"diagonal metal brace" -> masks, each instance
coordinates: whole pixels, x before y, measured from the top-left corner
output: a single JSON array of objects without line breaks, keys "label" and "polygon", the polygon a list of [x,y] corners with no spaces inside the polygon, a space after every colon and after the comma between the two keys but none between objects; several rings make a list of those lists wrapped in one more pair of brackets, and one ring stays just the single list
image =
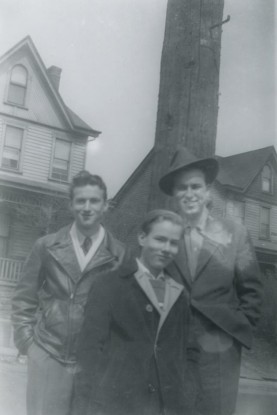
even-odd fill
[{"label": "diagonal metal brace", "polygon": [[226,23],[230,21],[231,18],[230,15],[227,15],[227,18],[221,22],[214,25],[210,27],[210,30],[212,30],[217,27],[221,26]]}]

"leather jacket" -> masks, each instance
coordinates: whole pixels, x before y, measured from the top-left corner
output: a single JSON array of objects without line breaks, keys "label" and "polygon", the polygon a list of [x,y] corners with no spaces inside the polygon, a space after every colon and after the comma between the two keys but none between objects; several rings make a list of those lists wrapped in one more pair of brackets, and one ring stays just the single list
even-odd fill
[{"label": "leather jacket", "polygon": [[29,347],[34,341],[56,359],[64,363],[75,363],[76,357],[77,338],[83,322],[84,309],[91,286],[94,280],[100,275],[117,268],[122,261],[125,251],[124,245],[118,241],[106,230],[103,241],[98,250],[83,272],[81,272],[75,253],[69,232],[70,225],[53,234],[47,235],[38,239],[25,263],[20,281],[16,289],[12,304],[12,320],[14,328],[14,338],[15,344],[21,354],[26,354]]}]

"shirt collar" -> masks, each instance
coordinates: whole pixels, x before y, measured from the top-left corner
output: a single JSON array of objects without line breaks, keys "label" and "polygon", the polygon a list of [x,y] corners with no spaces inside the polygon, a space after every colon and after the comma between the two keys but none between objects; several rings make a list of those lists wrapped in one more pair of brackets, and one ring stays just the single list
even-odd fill
[{"label": "shirt collar", "polygon": [[148,278],[154,280],[165,280],[165,275],[164,270],[161,270],[157,277],[153,276],[153,275],[147,267],[137,258],[136,260],[138,265],[138,271],[140,275],[143,274],[147,275]]},{"label": "shirt collar", "polygon": [[[198,223],[193,228],[195,228],[198,230],[202,233],[203,233],[206,227],[207,220],[209,215],[209,212],[207,208],[205,206],[204,208],[200,218],[199,219]],[[185,229],[188,228],[192,228],[192,226],[190,225],[189,221],[185,221],[184,225]]]},{"label": "shirt collar", "polygon": [[[75,222],[72,224],[71,231],[71,235],[78,241],[80,246],[82,246],[84,242],[84,241],[87,237],[87,236],[81,233],[78,229]],[[93,235],[89,237],[91,240],[93,244],[103,232],[104,230],[104,229],[101,224],[96,234]]]}]

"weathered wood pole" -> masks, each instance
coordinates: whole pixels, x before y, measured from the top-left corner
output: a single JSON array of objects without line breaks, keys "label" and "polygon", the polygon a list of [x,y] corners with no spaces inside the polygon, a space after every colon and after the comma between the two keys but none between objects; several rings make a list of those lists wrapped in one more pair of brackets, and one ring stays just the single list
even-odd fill
[{"label": "weathered wood pole", "polygon": [[152,169],[151,190],[150,194],[149,207],[162,206],[165,202],[164,197],[159,190],[157,184],[160,177],[167,169],[172,156],[178,146],[186,146],[199,156],[209,156],[214,155],[215,149],[217,125],[220,57],[222,25],[224,0],[168,0],[164,41],[161,62],[159,96],[154,150],[155,154]]}]

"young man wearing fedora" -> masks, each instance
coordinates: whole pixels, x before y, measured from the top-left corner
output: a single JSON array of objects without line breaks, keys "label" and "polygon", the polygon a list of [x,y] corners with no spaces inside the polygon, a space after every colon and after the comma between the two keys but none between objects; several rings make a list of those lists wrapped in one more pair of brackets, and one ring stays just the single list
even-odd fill
[{"label": "young man wearing fedora", "polygon": [[262,289],[259,269],[252,244],[245,227],[225,218],[212,218],[208,207],[211,201],[210,188],[217,175],[219,169],[217,160],[213,158],[198,159],[184,147],[174,154],[168,173],[161,178],[159,185],[162,191],[175,199],[185,224],[185,234],[181,248],[175,262],[171,264],[171,272],[179,274],[189,294],[192,315],[191,327],[201,349],[201,356],[199,362],[199,395],[197,403],[197,413],[203,415],[231,415],[235,412],[241,359],[241,347],[251,348],[252,332],[260,316]]}]

